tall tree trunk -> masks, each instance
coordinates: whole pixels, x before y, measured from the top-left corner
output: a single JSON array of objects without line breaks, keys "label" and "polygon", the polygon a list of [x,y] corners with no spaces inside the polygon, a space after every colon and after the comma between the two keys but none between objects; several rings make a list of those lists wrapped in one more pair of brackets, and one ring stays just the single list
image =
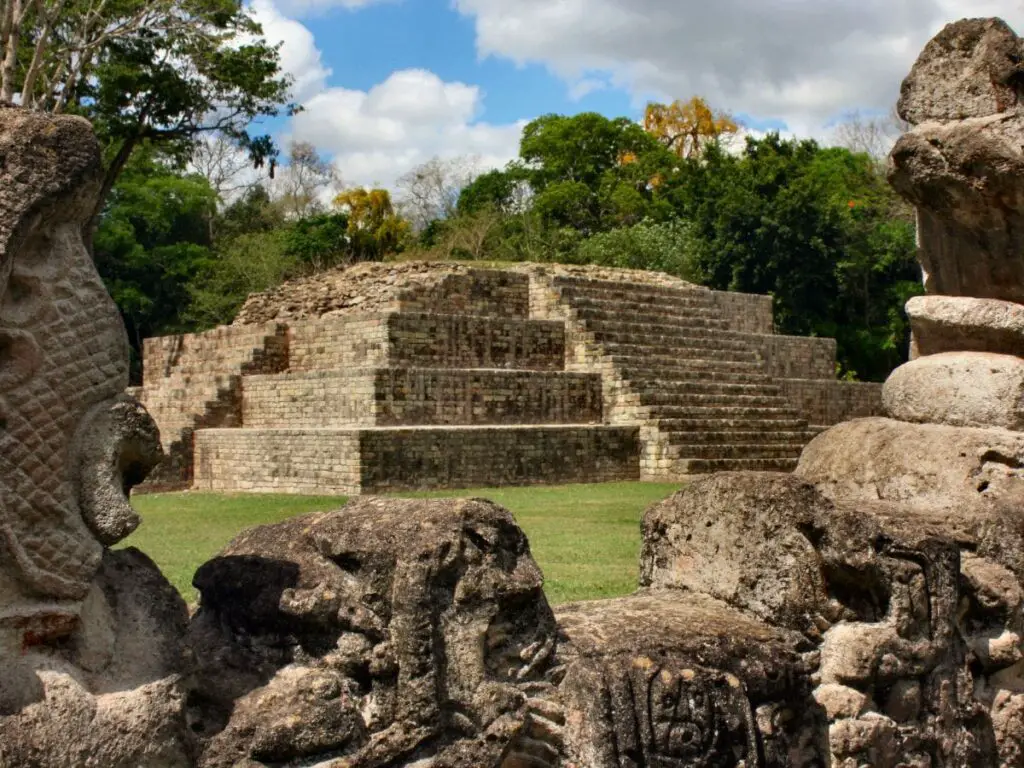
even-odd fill
[{"label": "tall tree trunk", "polygon": [[9,102],[13,100],[15,88],[14,84],[21,24],[24,17],[23,0],[11,0],[7,15],[8,19],[4,19],[4,27],[7,31],[5,43],[6,47],[3,60],[0,64],[0,102]]},{"label": "tall tree trunk", "polygon": [[21,105],[31,108],[36,107],[36,99],[32,96],[36,83],[43,67],[44,58],[48,49],[53,25],[66,4],[66,0],[56,0],[55,4],[45,13],[43,0],[37,0],[37,10],[42,18],[42,26],[33,53],[33,57],[25,76],[21,94]]}]

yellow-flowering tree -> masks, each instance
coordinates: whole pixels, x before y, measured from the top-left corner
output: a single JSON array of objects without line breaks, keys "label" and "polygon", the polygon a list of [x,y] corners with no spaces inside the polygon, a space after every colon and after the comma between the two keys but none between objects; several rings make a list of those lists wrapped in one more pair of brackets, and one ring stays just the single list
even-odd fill
[{"label": "yellow-flowering tree", "polygon": [[345,211],[348,216],[347,230],[354,261],[379,261],[388,253],[398,251],[409,234],[409,223],[395,212],[389,192],[383,189],[367,189],[362,186],[342,191],[333,201],[334,206]]},{"label": "yellow-flowering tree", "polygon": [[644,119],[644,129],[680,157],[687,158],[697,156],[708,142],[716,140],[723,135],[738,132],[738,124],[726,113],[714,111],[703,98],[695,96],[688,101],[677,100],[669,104],[649,103],[646,109]]}]

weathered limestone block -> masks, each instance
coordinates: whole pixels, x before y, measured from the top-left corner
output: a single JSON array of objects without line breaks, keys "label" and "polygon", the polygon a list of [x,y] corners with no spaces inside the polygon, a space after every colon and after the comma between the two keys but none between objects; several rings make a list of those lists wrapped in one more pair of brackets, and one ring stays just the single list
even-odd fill
[{"label": "weathered limestone block", "polygon": [[899,107],[902,117],[913,125],[932,121],[945,122],[977,117],[984,117],[1009,111],[1018,104],[1024,71],[1024,45],[1004,21],[996,18],[983,19],[967,19],[948,25],[926,45],[901,88]]},{"label": "weathered limestone block", "polygon": [[887,379],[882,389],[884,407],[891,418],[907,422],[938,424],[963,427],[995,427],[1013,430],[1024,430],[1024,358],[1007,355],[971,352],[949,352],[918,358],[899,367]]},{"label": "weathered limestone block", "polygon": [[481,500],[409,500],[362,498],[333,513],[317,513],[245,532],[197,573],[195,581],[203,596],[191,628],[200,671],[190,722],[203,739],[200,766],[264,765],[339,757],[343,766],[412,765],[497,766],[530,717],[530,698],[547,688],[555,644],[554,619],[541,590],[542,579],[524,536],[506,510]]},{"label": "weathered limestone block", "polygon": [[[762,473],[721,473],[695,482],[645,513],[641,583],[671,588],[662,593],[707,594],[770,626],[800,631],[805,639],[803,658],[814,662],[807,678],[825,724],[816,732],[831,765],[952,765],[991,764],[994,760],[987,701],[975,700],[973,680],[964,677],[964,664],[974,644],[1008,621],[1006,615],[968,628],[980,634],[965,643],[959,619],[963,599],[973,612],[977,594],[1006,596],[1006,569],[980,557],[973,570],[982,586],[961,595],[959,547],[952,539],[937,538],[929,527],[868,505],[834,505],[807,482],[789,475]],[[695,620],[686,635],[700,636],[702,623]]]},{"label": "weathered limestone block", "polygon": [[565,715],[565,765],[611,768],[627,765],[816,766],[825,763],[827,721],[811,694],[814,656],[799,633],[771,627],[704,594],[652,589],[619,599],[576,603],[555,611],[564,641],[559,648],[559,660],[567,669],[559,694]]},{"label": "weathered limestone block", "polygon": [[925,48],[903,86],[899,106],[900,115],[918,126],[899,140],[891,153],[889,179],[896,190],[918,208],[919,256],[924,272],[927,293],[1024,301],[1024,187],[1019,183],[1024,171],[1024,119],[1017,110],[1024,90],[1024,44],[1005,23],[997,19],[970,19],[949,25]]},{"label": "weathered limestone block", "polygon": [[96,205],[101,179],[100,150],[87,121],[71,117],[53,117],[0,105],[0,766],[188,766],[189,747],[180,682],[186,612],[183,601],[147,559],[129,551],[112,554],[104,548],[126,537],[139,523],[125,496],[161,457],[157,428],[138,402],[121,394],[128,383],[128,346],[123,324],[95,269],[84,232]]},{"label": "weathered limestone block", "polygon": [[[185,691],[180,677],[188,662],[184,642],[189,614],[183,600],[149,559],[134,549],[106,553],[88,596],[77,609],[60,617],[73,628],[59,647],[53,647],[45,636],[28,636],[26,647],[0,647],[0,766],[24,768],[57,768],[76,766],[185,768],[192,765],[191,741],[185,717]],[[39,617],[47,617],[51,627],[55,616],[41,605]]]},{"label": "weathered limestone block", "polygon": [[947,352],[969,351],[1002,354],[1024,357],[1024,305],[992,299],[930,295],[913,297],[905,304],[912,330],[911,358]]},{"label": "weathered limestone block", "polygon": [[856,501],[889,501],[926,510],[945,521],[952,536],[979,513],[990,511],[998,505],[1015,505],[1024,502],[1024,434],[1002,429],[959,428],[932,424],[913,424],[882,418],[865,418],[837,425],[817,436],[803,451],[796,474],[813,483],[829,498]]}]

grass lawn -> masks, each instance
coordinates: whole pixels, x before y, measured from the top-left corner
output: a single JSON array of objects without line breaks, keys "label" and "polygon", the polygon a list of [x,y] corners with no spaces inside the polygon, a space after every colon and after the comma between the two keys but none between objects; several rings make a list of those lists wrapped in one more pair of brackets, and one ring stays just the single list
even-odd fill
[{"label": "grass lawn", "polygon": [[[679,484],[631,483],[545,487],[522,487],[401,494],[422,497],[474,496],[487,498],[511,510],[529,538],[534,556],[545,573],[545,590],[552,603],[625,594],[635,590],[640,543],[639,522],[645,507],[677,491]],[[212,557],[238,532],[249,526],[276,522],[301,513],[333,509],[344,503],[345,497],[188,493],[141,495],[133,498],[133,504],[143,518],[143,524],[124,544],[138,547],[152,557],[190,603],[198,598],[190,582],[197,567]]]}]

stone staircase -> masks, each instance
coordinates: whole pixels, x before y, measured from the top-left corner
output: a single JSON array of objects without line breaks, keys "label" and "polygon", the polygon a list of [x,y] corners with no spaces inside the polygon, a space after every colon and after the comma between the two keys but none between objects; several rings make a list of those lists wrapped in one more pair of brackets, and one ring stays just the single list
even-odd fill
[{"label": "stone staircase", "polygon": [[586,348],[583,358],[608,362],[619,379],[620,398],[628,398],[630,406],[624,420],[640,420],[645,426],[645,474],[649,476],[675,476],[741,469],[775,471],[792,471],[806,442],[816,433],[763,368],[761,335],[733,331],[714,300],[713,292],[697,287],[672,287],[558,276],[549,282],[568,323],[575,325],[575,335]]}]

